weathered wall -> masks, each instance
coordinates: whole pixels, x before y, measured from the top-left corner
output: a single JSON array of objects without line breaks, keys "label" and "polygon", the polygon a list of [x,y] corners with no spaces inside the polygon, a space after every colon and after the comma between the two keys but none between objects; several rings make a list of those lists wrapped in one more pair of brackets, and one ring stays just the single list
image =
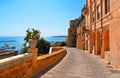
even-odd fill
[{"label": "weathered wall", "polygon": [[120,0],[110,0],[110,3],[111,7],[110,5],[111,9],[110,7],[111,14],[109,15],[111,15],[110,26],[110,44],[111,58],[110,60],[112,64],[116,67],[120,69]]},{"label": "weathered wall", "polygon": [[51,54],[45,55],[37,58],[37,62],[35,72],[36,70],[35,74],[42,71],[50,66],[54,64],[58,61],[65,56],[66,52],[66,50],[64,49],[62,49],[56,52],[54,52]]},{"label": "weathered wall", "polygon": [[63,49],[63,48],[56,52],[49,54],[37,57],[37,49],[35,48],[31,48],[27,51],[32,52],[26,55],[21,55],[15,56],[12,58],[13,57],[9,58],[8,58],[1,60],[0,61],[0,78],[30,78],[39,72],[40,72],[44,70],[50,66],[54,64],[65,56],[66,52],[66,49]]},{"label": "weathered wall", "polygon": [[68,29],[68,33],[67,46],[70,47],[76,47],[76,40],[77,30],[76,23],[78,19],[74,19],[76,20],[71,20],[70,23],[70,28]]},{"label": "weathered wall", "polygon": [[23,78],[27,76],[28,76],[28,77],[32,75],[32,67],[33,67],[32,63],[32,59],[34,55],[32,54],[27,54],[29,55],[21,56],[19,55],[12,58],[9,58],[3,59],[3,63],[0,59],[0,78],[21,78],[22,77]]},{"label": "weathered wall", "polygon": [[85,40],[84,35],[80,34],[79,35],[78,33],[77,38],[76,48],[83,50],[85,50]]},{"label": "weathered wall", "polygon": [[[107,6],[105,5],[106,1],[105,3],[106,0],[96,0],[96,2],[92,2],[95,0],[85,0],[88,2],[86,3],[88,10],[89,8],[89,13],[85,15],[86,23],[90,28],[90,44],[87,46],[90,47],[89,51],[91,51],[95,54],[99,54],[102,56],[100,57],[105,59],[117,68],[119,68],[120,70],[120,38],[119,34],[120,36],[119,30],[120,32],[120,0],[113,0],[109,0],[108,3],[109,5],[109,1],[110,1],[110,11],[107,12],[107,8],[106,8]],[[101,13],[100,13],[102,17],[103,18],[97,18],[97,7],[101,4]],[[92,17],[93,17],[92,13],[93,15],[94,10],[96,10],[95,12],[96,12],[95,22],[93,22]],[[108,5],[108,9],[109,9],[109,7]],[[92,34],[93,32],[93,36]]]},{"label": "weathered wall", "polygon": [[85,21],[84,17],[81,17],[81,19],[79,19],[79,23],[77,29],[77,36],[76,39],[77,37],[76,42],[76,48],[83,50],[85,50]]}]

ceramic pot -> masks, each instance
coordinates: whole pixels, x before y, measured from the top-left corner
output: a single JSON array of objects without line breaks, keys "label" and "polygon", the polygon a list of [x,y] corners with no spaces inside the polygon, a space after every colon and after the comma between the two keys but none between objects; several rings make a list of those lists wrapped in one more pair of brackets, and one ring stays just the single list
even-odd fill
[{"label": "ceramic pot", "polygon": [[29,44],[30,48],[35,48],[37,44],[37,40],[35,40],[29,39]]}]

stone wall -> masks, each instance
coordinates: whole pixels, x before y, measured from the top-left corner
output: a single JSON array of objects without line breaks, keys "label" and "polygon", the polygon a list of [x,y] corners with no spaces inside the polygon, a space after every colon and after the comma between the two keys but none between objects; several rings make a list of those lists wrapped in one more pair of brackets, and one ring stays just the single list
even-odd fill
[{"label": "stone wall", "polygon": [[45,55],[37,57],[37,51],[39,51],[35,48],[31,48],[27,51],[30,53],[24,54],[23,54],[15,56],[0,60],[0,78],[30,78],[37,74],[37,73],[42,71],[49,67],[50,66],[51,66],[57,62],[64,57],[66,53],[66,49],[62,48],[59,50],[50,54]]},{"label": "stone wall", "polygon": [[120,0],[110,0],[110,12],[111,10],[110,17],[111,17],[110,24],[110,46],[111,56],[110,60],[111,62],[115,67],[120,69],[120,31],[119,33],[120,29]]},{"label": "stone wall", "polygon": [[79,23],[77,29],[77,36],[76,39],[77,37],[76,42],[76,48],[83,50],[85,50],[85,21],[84,17],[81,17],[81,19],[79,19]]},{"label": "stone wall", "polygon": [[68,29],[68,33],[67,46],[70,47],[76,47],[76,41],[77,29],[76,23],[78,19],[74,19],[76,20],[71,20],[70,23],[70,28]]},{"label": "stone wall", "polygon": [[66,50],[64,49],[62,49],[56,52],[54,52],[50,54],[42,56],[37,58],[37,63],[35,71],[36,71],[35,74],[44,70],[50,66],[51,66],[57,62],[62,58],[65,56],[66,52]]},{"label": "stone wall", "polygon": [[[103,58],[107,60],[107,61],[117,68],[120,69],[120,38],[119,34],[120,36],[119,30],[120,32],[120,0],[97,0],[95,3],[94,0],[87,0],[87,3],[86,3],[88,10],[89,8],[89,13],[85,15],[86,23],[90,28],[90,38],[88,46],[89,48],[89,52],[91,53],[100,55],[102,59]],[[100,11],[101,17],[101,18],[96,17],[98,16],[97,12],[98,6],[102,7],[101,8],[101,13]],[[93,15],[95,15],[95,22],[93,22]],[[106,6],[106,1],[108,1],[108,6]],[[94,11],[97,14],[93,14]],[[110,8],[110,10],[108,9]],[[94,5],[96,6],[93,6]],[[110,7],[109,6],[110,4]]]},{"label": "stone wall", "polygon": [[27,54],[23,55],[24,54],[16,56],[15,56],[0,60],[0,78],[23,78],[32,76],[32,67],[33,67],[32,63],[32,59],[34,55],[33,54],[29,54],[25,55]]}]

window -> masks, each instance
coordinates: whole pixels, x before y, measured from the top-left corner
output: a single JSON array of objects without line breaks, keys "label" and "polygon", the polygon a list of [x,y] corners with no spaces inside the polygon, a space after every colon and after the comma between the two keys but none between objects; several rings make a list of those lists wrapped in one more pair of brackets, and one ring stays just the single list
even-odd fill
[{"label": "window", "polygon": [[98,5],[97,10],[97,19],[100,19],[101,15],[101,5],[102,4]]},{"label": "window", "polygon": [[92,16],[92,21],[94,24],[95,20],[95,11],[93,11]]},{"label": "window", "polygon": [[110,1],[109,0],[105,0],[105,14],[107,14],[110,10]]}]

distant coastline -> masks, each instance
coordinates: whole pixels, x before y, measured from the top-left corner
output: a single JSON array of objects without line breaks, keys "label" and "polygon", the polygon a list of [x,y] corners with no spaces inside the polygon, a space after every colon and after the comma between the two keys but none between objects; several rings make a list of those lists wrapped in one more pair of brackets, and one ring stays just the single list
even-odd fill
[{"label": "distant coastline", "polygon": [[0,41],[1,42],[16,42],[16,40],[8,40],[6,41]]},{"label": "distant coastline", "polygon": [[61,36],[50,36],[53,37],[69,37],[67,36],[63,36],[59,35]]},{"label": "distant coastline", "polygon": [[44,37],[45,39],[46,40],[50,42],[52,44],[56,42],[61,42],[66,40],[67,38],[67,36],[63,36],[59,35],[57,36],[52,36]]}]

